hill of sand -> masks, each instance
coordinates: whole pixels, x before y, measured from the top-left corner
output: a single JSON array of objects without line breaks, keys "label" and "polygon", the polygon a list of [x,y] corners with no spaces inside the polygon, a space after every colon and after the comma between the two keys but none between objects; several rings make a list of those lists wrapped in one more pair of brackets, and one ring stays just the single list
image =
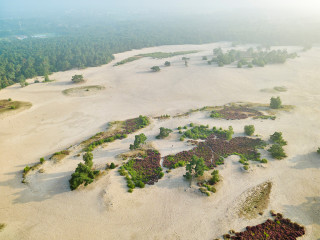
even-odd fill
[{"label": "hill of sand", "polygon": [[[55,73],[49,78],[55,82],[34,84],[21,88],[17,84],[0,91],[0,99],[12,99],[32,103],[32,108],[0,119],[0,222],[7,225],[0,233],[0,239],[11,240],[42,239],[138,239],[196,239],[207,240],[217,238],[232,229],[240,232],[245,226],[259,224],[269,217],[267,210],[274,210],[306,227],[306,236],[300,239],[320,239],[320,156],[315,153],[320,145],[319,131],[320,127],[320,48],[316,47],[307,52],[297,52],[300,56],[281,65],[268,65],[263,68],[239,69],[232,65],[219,68],[201,60],[202,56],[210,56],[214,47],[230,48],[230,42],[201,45],[163,46],[116,54],[115,60],[109,64],[99,67]],[[153,120],[151,125],[142,131],[163,156],[192,148],[188,144],[179,141],[178,134],[174,133],[166,140],[156,140],[155,136],[159,133],[159,127],[175,128],[191,122],[226,128],[232,124],[237,137],[243,135],[243,125],[254,124],[257,132],[265,140],[275,131],[282,131],[289,145],[285,147],[288,157],[283,160],[270,160],[266,167],[253,166],[252,171],[245,173],[241,170],[236,156],[229,157],[219,169],[223,179],[216,193],[209,197],[204,196],[193,190],[183,178],[184,168],[175,169],[154,185],[128,193],[125,180],[117,171],[111,171],[89,186],[70,192],[68,181],[81,157],[71,156],[56,164],[44,163],[45,172],[29,174],[27,184],[21,183],[23,167],[39,162],[39,157],[44,157],[78,143],[105,129],[110,121],[129,119],[140,115],[157,116],[164,114],[173,115],[190,109],[239,101],[267,103],[275,95],[280,96],[283,103],[297,106],[290,112],[280,112],[275,121],[246,119],[232,121],[212,119],[197,113],[185,118],[174,118],[169,121]],[[264,214],[253,219],[238,218],[234,209],[247,191],[266,181],[273,182],[267,209]],[[115,156],[127,151],[134,138],[131,134],[127,139],[111,143],[94,151],[94,163],[99,166],[112,162],[121,163]],[[190,54],[189,68],[185,66],[180,56],[161,60],[145,58],[113,68],[115,62],[141,53],[182,51],[199,49],[200,53]],[[100,85],[107,88],[94,94],[81,94],[70,97],[61,93],[70,87],[71,76],[81,73],[87,81],[82,86]],[[260,89],[272,89],[276,86],[286,86],[287,92],[261,92]],[[156,64],[163,68],[159,73],[152,73],[149,68]],[[162,67],[167,59],[172,63],[172,67]],[[291,51],[300,51],[300,48],[287,48]]]}]

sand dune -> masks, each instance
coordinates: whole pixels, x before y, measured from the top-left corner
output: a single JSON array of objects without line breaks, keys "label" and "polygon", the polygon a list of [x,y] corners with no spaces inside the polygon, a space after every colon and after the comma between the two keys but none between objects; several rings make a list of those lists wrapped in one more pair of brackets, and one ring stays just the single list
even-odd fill
[{"label": "sand dune", "polygon": [[[268,207],[305,226],[307,231],[304,239],[314,240],[320,238],[320,156],[315,153],[320,144],[319,132],[320,126],[320,48],[316,47],[307,52],[299,52],[300,58],[287,61],[284,65],[268,65],[263,68],[239,69],[234,66],[218,67],[208,65],[201,60],[201,56],[210,55],[214,47],[230,48],[230,43],[215,43],[202,45],[162,46],[117,54],[115,60],[109,64],[99,67],[55,73],[49,78],[57,81],[43,84],[33,84],[24,88],[14,85],[0,91],[0,99],[11,99],[33,103],[30,109],[0,119],[0,193],[0,222],[7,225],[0,235],[0,239],[168,239],[214,239],[233,229],[239,231],[248,225],[256,225],[269,217],[266,210],[262,216],[250,220],[239,218],[232,209],[239,196],[249,189],[266,181],[273,183]],[[56,164],[45,162],[45,173],[32,173],[28,178],[28,184],[21,184],[22,169],[26,166],[38,162],[40,157],[47,157],[51,154],[79,143],[97,132],[105,130],[108,122],[128,119],[139,115],[158,116],[164,114],[172,115],[208,105],[220,105],[239,101],[268,103],[272,95],[280,95],[283,103],[297,106],[290,112],[280,112],[276,120],[213,120],[197,112],[186,118],[175,118],[168,121],[154,120],[150,126],[142,130],[163,156],[192,148],[180,140],[175,132],[167,141],[154,139],[161,126],[175,128],[191,122],[226,128],[231,124],[239,137],[243,132],[243,125],[254,124],[257,133],[266,139],[275,131],[282,131],[289,145],[285,147],[288,157],[282,161],[272,160],[264,167],[253,164],[253,171],[244,174],[235,156],[229,157],[219,169],[223,179],[217,193],[208,198],[200,194],[183,179],[184,168],[175,169],[156,184],[142,189],[137,189],[131,194],[127,193],[126,182],[116,171],[112,171],[87,187],[71,192],[67,181],[81,159],[72,155]],[[145,58],[113,68],[114,63],[134,55],[159,51],[170,52],[183,50],[197,50],[201,52],[190,55],[189,67],[185,67],[180,55],[169,59],[172,67],[162,67],[166,60]],[[109,162],[122,163],[114,157],[126,151],[134,139],[133,135],[122,141],[117,141],[94,151],[94,163],[101,167]],[[60,93],[70,87],[71,77],[75,74],[83,74],[87,85],[109,86],[99,93],[69,97]],[[276,93],[261,92],[260,89],[272,89],[276,86],[285,86],[288,91]],[[157,73],[150,72],[150,67],[160,65],[163,69]],[[298,52],[299,48],[287,48]]]}]

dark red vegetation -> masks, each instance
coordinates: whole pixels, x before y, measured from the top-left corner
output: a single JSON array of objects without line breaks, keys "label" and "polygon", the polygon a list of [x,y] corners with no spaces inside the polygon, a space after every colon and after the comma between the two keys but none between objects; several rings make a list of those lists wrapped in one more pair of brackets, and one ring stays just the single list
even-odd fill
[{"label": "dark red vegetation", "polygon": [[195,155],[204,159],[207,167],[212,168],[216,166],[219,159],[221,157],[225,158],[226,157],[233,154],[242,155],[248,159],[255,160],[260,158],[260,154],[257,152],[257,148],[263,147],[265,142],[260,139],[254,139],[246,137],[237,137],[233,138],[229,141],[218,137],[213,134],[203,142],[198,143],[195,141],[192,142],[198,145],[190,151],[185,151],[178,153],[175,155],[169,155],[164,157],[163,166],[169,168],[175,168],[180,166],[184,166],[187,162],[191,161],[192,156]]},{"label": "dark red vegetation", "polygon": [[233,106],[229,107],[224,107],[223,109],[215,111],[216,112],[222,116],[220,117],[228,120],[245,119],[251,117],[255,117],[264,115],[262,113],[258,111],[247,107],[237,106]]},{"label": "dark red vegetation", "polygon": [[265,222],[261,224],[254,226],[247,226],[245,231],[241,232],[237,232],[233,234],[235,236],[230,236],[230,239],[237,240],[255,240],[259,239],[278,240],[295,240],[299,237],[303,236],[305,233],[305,228],[296,223],[292,223],[290,219],[285,219],[282,215],[278,213],[279,214],[274,214],[274,219],[269,219]]},{"label": "dark red vegetation", "polygon": [[155,150],[146,150],[146,155],[141,158],[132,159],[127,162],[127,163],[123,165],[123,168],[128,171],[128,172],[131,176],[131,179],[136,186],[139,181],[141,181],[147,184],[152,185],[160,179],[163,175],[162,169],[160,163],[161,156],[159,152]]}]

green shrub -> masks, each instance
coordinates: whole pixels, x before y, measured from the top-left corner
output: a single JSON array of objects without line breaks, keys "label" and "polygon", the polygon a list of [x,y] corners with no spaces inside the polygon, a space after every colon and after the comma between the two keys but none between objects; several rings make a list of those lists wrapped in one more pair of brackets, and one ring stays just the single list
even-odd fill
[{"label": "green shrub", "polygon": [[131,189],[130,187],[128,190],[129,193],[132,193],[133,191],[132,187]]},{"label": "green shrub", "polygon": [[140,188],[144,188],[145,187],[145,183],[141,181],[138,181],[136,185],[136,186]]},{"label": "green shrub", "polygon": [[9,97],[8,101],[12,101],[11,97],[10,99]]},{"label": "green shrub", "polygon": [[23,171],[24,173],[28,173],[31,169],[32,168],[27,165],[24,169]]},{"label": "green shrub", "polygon": [[159,176],[161,179],[164,175],[164,173],[162,172],[161,173],[160,171]]},{"label": "green shrub", "polygon": [[282,132],[276,132],[270,136],[270,139],[271,141],[280,145],[283,146],[287,145],[287,142],[283,139],[282,134]]},{"label": "green shrub", "polygon": [[214,170],[211,174],[212,177],[210,178],[209,182],[212,186],[213,185],[220,181],[219,171],[218,170]]},{"label": "green shrub", "polygon": [[164,65],[167,66],[171,66],[171,63],[168,61],[166,61]]},{"label": "green shrub", "polygon": [[281,103],[282,105],[280,97],[272,97],[270,100],[270,108],[274,109],[278,109],[281,108]]},{"label": "green shrub", "polygon": [[172,130],[167,128],[161,127],[160,128],[160,134],[155,138],[160,139],[162,139],[168,137],[169,135],[172,131]]},{"label": "green shrub", "polygon": [[180,126],[176,129],[181,130],[183,128]]},{"label": "green shrub", "polygon": [[16,107],[12,105],[11,107],[10,105],[10,109],[16,109]]},{"label": "green shrub", "polygon": [[73,190],[77,189],[80,185],[84,183],[85,187],[86,186],[94,181],[95,176],[99,174],[99,171],[93,171],[90,167],[85,164],[81,163],[79,163],[77,169],[76,167],[75,173],[73,173],[70,180],[69,179],[70,189]]},{"label": "green shrub", "polygon": [[254,125],[246,125],[244,128],[244,130],[246,134],[246,135],[251,136],[252,136],[255,130],[255,129]]},{"label": "green shrub", "polygon": [[184,137],[180,137],[180,141],[184,141]]},{"label": "green shrub", "polygon": [[138,135],[135,135],[135,139],[134,144],[131,144],[130,146],[130,150],[136,149],[140,148],[140,145],[145,143],[145,142],[147,139],[147,137],[142,133]]},{"label": "green shrub", "polygon": [[153,66],[152,68],[151,66],[151,70],[154,72],[159,72],[161,70],[159,66]]},{"label": "green shrub", "polygon": [[113,162],[111,163],[109,168],[111,169],[115,169],[116,167],[116,166]]},{"label": "green shrub", "polygon": [[[84,81],[84,79],[82,75],[75,75],[71,77],[73,78],[70,80],[74,83],[79,83]],[[47,80],[48,82],[49,80],[50,79]],[[44,80],[46,81],[46,79]]]},{"label": "green shrub", "polygon": [[249,168],[249,166],[247,165],[245,165],[243,166],[244,170],[248,170]]},{"label": "green shrub", "polygon": [[268,160],[264,158],[264,159],[261,160],[261,163],[268,163]]},{"label": "green shrub", "polygon": [[277,144],[273,144],[268,151],[270,152],[273,158],[278,159],[282,159],[288,156],[286,155],[282,146],[282,145],[275,143]]},{"label": "green shrub", "polygon": [[208,59],[207,56],[203,56],[202,59],[203,60],[207,60]]},{"label": "green shrub", "polygon": [[45,159],[44,158],[40,158],[40,162],[42,165],[45,161]]},{"label": "green shrub", "polygon": [[317,151],[318,154],[320,154],[320,146]]}]

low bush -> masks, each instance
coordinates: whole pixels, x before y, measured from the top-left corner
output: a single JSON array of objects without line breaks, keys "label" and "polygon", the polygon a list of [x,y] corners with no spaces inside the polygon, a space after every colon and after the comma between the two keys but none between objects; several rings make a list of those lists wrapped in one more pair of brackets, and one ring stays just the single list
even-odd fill
[{"label": "low bush", "polygon": [[244,128],[244,130],[246,134],[246,135],[251,136],[254,134],[255,130],[255,129],[254,125],[246,125]]},{"label": "low bush", "polygon": [[286,153],[285,153],[283,148],[282,145],[275,143],[277,144],[273,144],[268,151],[270,152],[273,158],[278,159],[279,159],[279,160],[284,158],[287,157]]},{"label": "low bush", "polygon": [[131,144],[130,146],[130,150],[132,150],[140,148],[140,145],[145,143],[145,142],[147,139],[147,137],[142,133],[138,135],[135,135],[135,139],[134,144]]},{"label": "low bush", "polygon": [[281,108],[282,103],[280,97],[272,97],[270,100],[270,108],[274,109],[278,109]]},{"label": "low bush", "polygon": [[159,72],[161,70],[159,66],[153,66],[152,68],[151,66],[151,70],[154,72]]},{"label": "low bush", "polygon": [[287,145],[287,142],[283,139],[282,134],[282,132],[275,132],[274,134],[270,135],[270,139],[272,142],[280,145],[283,146]]},{"label": "low bush", "polygon": [[167,128],[161,127],[160,128],[160,134],[155,138],[160,139],[162,139],[168,137],[169,135],[172,131],[172,130]]},{"label": "low bush", "polygon": [[40,162],[42,165],[45,161],[45,159],[44,158],[40,158]]}]

